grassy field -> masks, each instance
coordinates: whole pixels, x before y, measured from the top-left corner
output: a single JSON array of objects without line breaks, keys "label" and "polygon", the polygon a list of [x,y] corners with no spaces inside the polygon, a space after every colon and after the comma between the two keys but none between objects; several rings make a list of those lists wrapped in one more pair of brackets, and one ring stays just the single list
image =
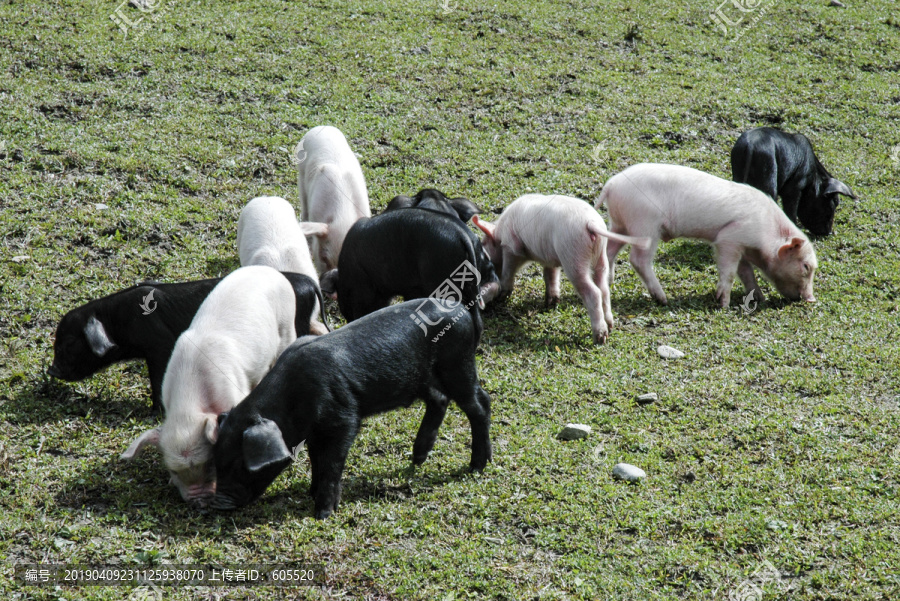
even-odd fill
[{"label": "grassy field", "polygon": [[[116,2],[0,0],[0,498],[0,596],[4,599],[124,599],[129,588],[30,588],[12,579],[12,565],[31,562],[152,565],[311,562],[324,565],[327,583],[310,589],[166,588],[164,599],[802,599],[895,599],[900,597],[900,101],[900,12],[893,0],[844,0],[848,8],[830,7],[828,1],[763,0],[745,13],[723,4],[727,34],[709,19],[716,2],[615,2],[327,1],[295,2],[164,0],[119,9],[127,35],[112,19]],[[432,186],[476,201],[489,218],[524,192],[563,193],[593,201],[605,180],[628,165],[644,161],[679,163],[729,177],[728,152],[741,130],[769,124],[810,136],[823,163],[861,197],[841,203],[832,237],[817,240],[816,305],[787,304],[766,284],[770,301],[748,316],[739,311],[739,283],[729,311],[714,308],[715,269],[710,248],[687,240],[662,245],[656,268],[671,305],[656,307],[622,254],[612,298],[618,324],[606,346],[591,346],[588,316],[568,281],[558,310],[545,310],[539,268],[526,268],[510,301],[489,311],[479,357],[480,377],[493,399],[494,461],[482,475],[468,475],[469,427],[462,413],[452,408],[429,462],[413,471],[409,455],[423,406],[368,420],[348,458],[343,505],[332,519],[313,520],[306,458],[280,477],[260,501],[238,514],[197,513],[180,500],[155,452],[127,465],[117,459],[132,439],[153,424],[145,368],[135,362],[72,385],[47,378],[55,324],[68,309],[146,278],[176,281],[223,275],[238,266],[235,240],[237,213],[252,196],[271,193],[298,202],[290,149],[318,123],[338,126],[360,155],[374,210],[396,195]],[[649,474],[638,486],[612,480],[611,467],[620,461],[636,464]],[[568,421],[593,427],[587,440],[561,443],[555,435]],[[669,363],[656,355],[658,344],[674,345],[687,355]],[[638,406],[634,396],[658,392],[659,402]]]}]

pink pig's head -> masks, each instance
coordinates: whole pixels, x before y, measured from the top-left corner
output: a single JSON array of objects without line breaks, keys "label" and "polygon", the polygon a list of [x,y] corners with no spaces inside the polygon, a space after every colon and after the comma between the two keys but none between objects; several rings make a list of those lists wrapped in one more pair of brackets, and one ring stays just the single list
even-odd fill
[{"label": "pink pig's head", "polygon": [[482,240],[482,246],[493,264],[495,269],[498,273],[502,272],[502,250],[501,243],[496,237],[496,227],[493,223],[482,220],[476,214],[472,219],[472,223],[485,234]]},{"label": "pink pig's head", "polygon": [[215,494],[215,468],[212,455],[212,448],[218,434],[218,427],[215,415],[206,415],[200,420],[169,420],[160,426],[145,432],[133,442],[129,448],[121,455],[121,459],[132,460],[145,446],[155,446],[159,448],[170,475],[170,483],[176,487],[183,498],[191,504],[204,507]]},{"label": "pink pig's head", "polygon": [[769,263],[766,275],[783,296],[791,300],[803,300],[809,302],[816,302],[813,290],[813,278],[818,265],[816,256],[812,243],[804,237],[796,236],[785,241],[778,249],[776,255]]},{"label": "pink pig's head", "polygon": [[[481,220],[477,215],[473,215],[471,219],[473,224],[481,230],[485,235],[481,242],[481,244],[496,273],[502,273],[502,258],[503,256],[501,243],[496,236],[496,228],[494,224]],[[492,279],[494,280],[482,285],[481,292],[484,303],[490,302],[500,294],[500,286],[496,279]]]}]

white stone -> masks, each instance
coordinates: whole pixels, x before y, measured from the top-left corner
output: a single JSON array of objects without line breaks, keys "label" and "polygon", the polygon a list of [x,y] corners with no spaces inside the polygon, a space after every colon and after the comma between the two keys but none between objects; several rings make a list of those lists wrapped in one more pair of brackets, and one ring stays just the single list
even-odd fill
[{"label": "white stone", "polygon": [[13,256],[11,260],[16,263],[21,263],[26,261],[30,259],[30,256],[26,255],[20,255],[18,256]]},{"label": "white stone", "polygon": [[658,401],[659,397],[658,397],[657,393],[651,393],[647,393],[637,396],[635,400],[639,404],[647,404],[652,403]]},{"label": "white stone", "polygon": [[632,482],[640,481],[646,477],[644,470],[632,465],[624,463],[620,463],[613,466],[612,475],[617,478],[627,481]]},{"label": "white stone", "polygon": [[663,358],[668,359],[678,359],[684,357],[684,353],[679,350],[667,345],[660,345],[657,350],[658,354]]},{"label": "white stone", "polygon": [[587,425],[570,423],[565,426],[560,432],[557,437],[562,440],[576,440],[586,438],[591,432],[591,427]]},{"label": "white stone", "polygon": [[95,203],[95,205],[94,205],[97,210],[104,210],[108,208],[108,205],[107,205],[103,203]]}]

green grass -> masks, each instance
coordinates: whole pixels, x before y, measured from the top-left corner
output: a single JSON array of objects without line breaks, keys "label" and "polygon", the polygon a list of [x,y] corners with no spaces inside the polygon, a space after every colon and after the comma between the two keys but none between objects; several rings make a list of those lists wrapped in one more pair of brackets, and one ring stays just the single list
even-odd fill
[{"label": "green grass", "polygon": [[[439,1],[294,2],[162,0],[159,17],[138,41],[110,21],[116,2],[0,1],[0,306],[0,558],[0,595],[5,599],[123,599],[129,590],[28,588],[12,580],[12,564],[43,561],[131,565],[308,561],[326,566],[327,586],[290,592],[293,597],[365,599],[726,599],[767,561],[788,578],[763,584],[763,599],[889,599],[900,595],[900,326],[900,167],[890,156],[900,139],[900,15],[891,0],[849,1],[843,10],[822,1],[767,3],[767,14],[735,43],[708,20],[716,2],[450,2],[448,14]],[[562,193],[593,200],[608,177],[636,161],[674,162],[729,177],[728,152],[741,130],[769,124],[810,136],[824,164],[861,196],[841,203],[833,236],[817,241],[816,305],[785,304],[769,286],[769,302],[751,315],[714,309],[715,270],[707,247],[687,240],[663,244],[656,266],[671,306],[655,307],[622,255],[612,298],[618,324],[606,346],[591,347],[588,317],[568,281],[558,310],[544,310],[540,271],[524,269],[510,302],[489,312],[479,360],[480,376],[493,398],[494,461],[483,475],[467,475],[469,428],[460,411],[451,410],[429,462],[413,471],[408,464],[422,405],[368,420],[350,454],[342,507],[325,523],[313,520],[305,460],[281,476],[260,501],[237,515],[200,514],[182,503],[154,452],[126,465],[116,459],[138,433],[153,424],[144,366],[130,363],[74,385],[47,379],[55,325],[65,310],[146,278],[177,281],[224,274],[236,267],[235,228],[241,205],[257,194],[276,194],[298,202],[290,151],[308,127],[337,125],[360,154],[374,209],[395,195],[433,186],[497,212],[524,192]],[[253,590],[166,590],[166,599],[252,598]],[[609,471],[619,461],[634,463],[649,473],[639,486],[613,481]],[[554,437],[567,421],[592,425],[588,440],[564,443]],[[664,342],[687,352],[684,359],[667,363],[654,352]],[[652,390],[661,399],[639,407],[632,397]],[[260,599],[288,598],[288,591],[260,589]]]}]

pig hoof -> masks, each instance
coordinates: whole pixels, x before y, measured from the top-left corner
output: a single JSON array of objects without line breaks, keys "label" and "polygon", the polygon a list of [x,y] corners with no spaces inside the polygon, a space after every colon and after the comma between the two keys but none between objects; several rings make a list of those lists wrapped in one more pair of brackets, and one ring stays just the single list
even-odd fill
[{"label": "pig hoof", "polygon": [[323,509],[315,511],[315,518],[319,520],[323,520],[328,518],[333,514],[333,510],[330,508]]},{"label": "pig hoof", "polygon": [[549,296],[545,296],[545,306],[548,308],[554,308],[558,305],[560,301],[560,297],[557,295],[551,295],[553,296],[547,295]]},{"label": "pig hoof", "polygon": [[599,344],[601,345],[606,343],[608,336],[608,332],[603,332],[605,333],[599,333],[594,335],[594,342],[595,344]]},{"label": "pig hoof", "polygon": [[427,452],[426,454],[422,455],[414,455],[412,461],[414,465],[420,465],[425,462],[428,456]]}]

